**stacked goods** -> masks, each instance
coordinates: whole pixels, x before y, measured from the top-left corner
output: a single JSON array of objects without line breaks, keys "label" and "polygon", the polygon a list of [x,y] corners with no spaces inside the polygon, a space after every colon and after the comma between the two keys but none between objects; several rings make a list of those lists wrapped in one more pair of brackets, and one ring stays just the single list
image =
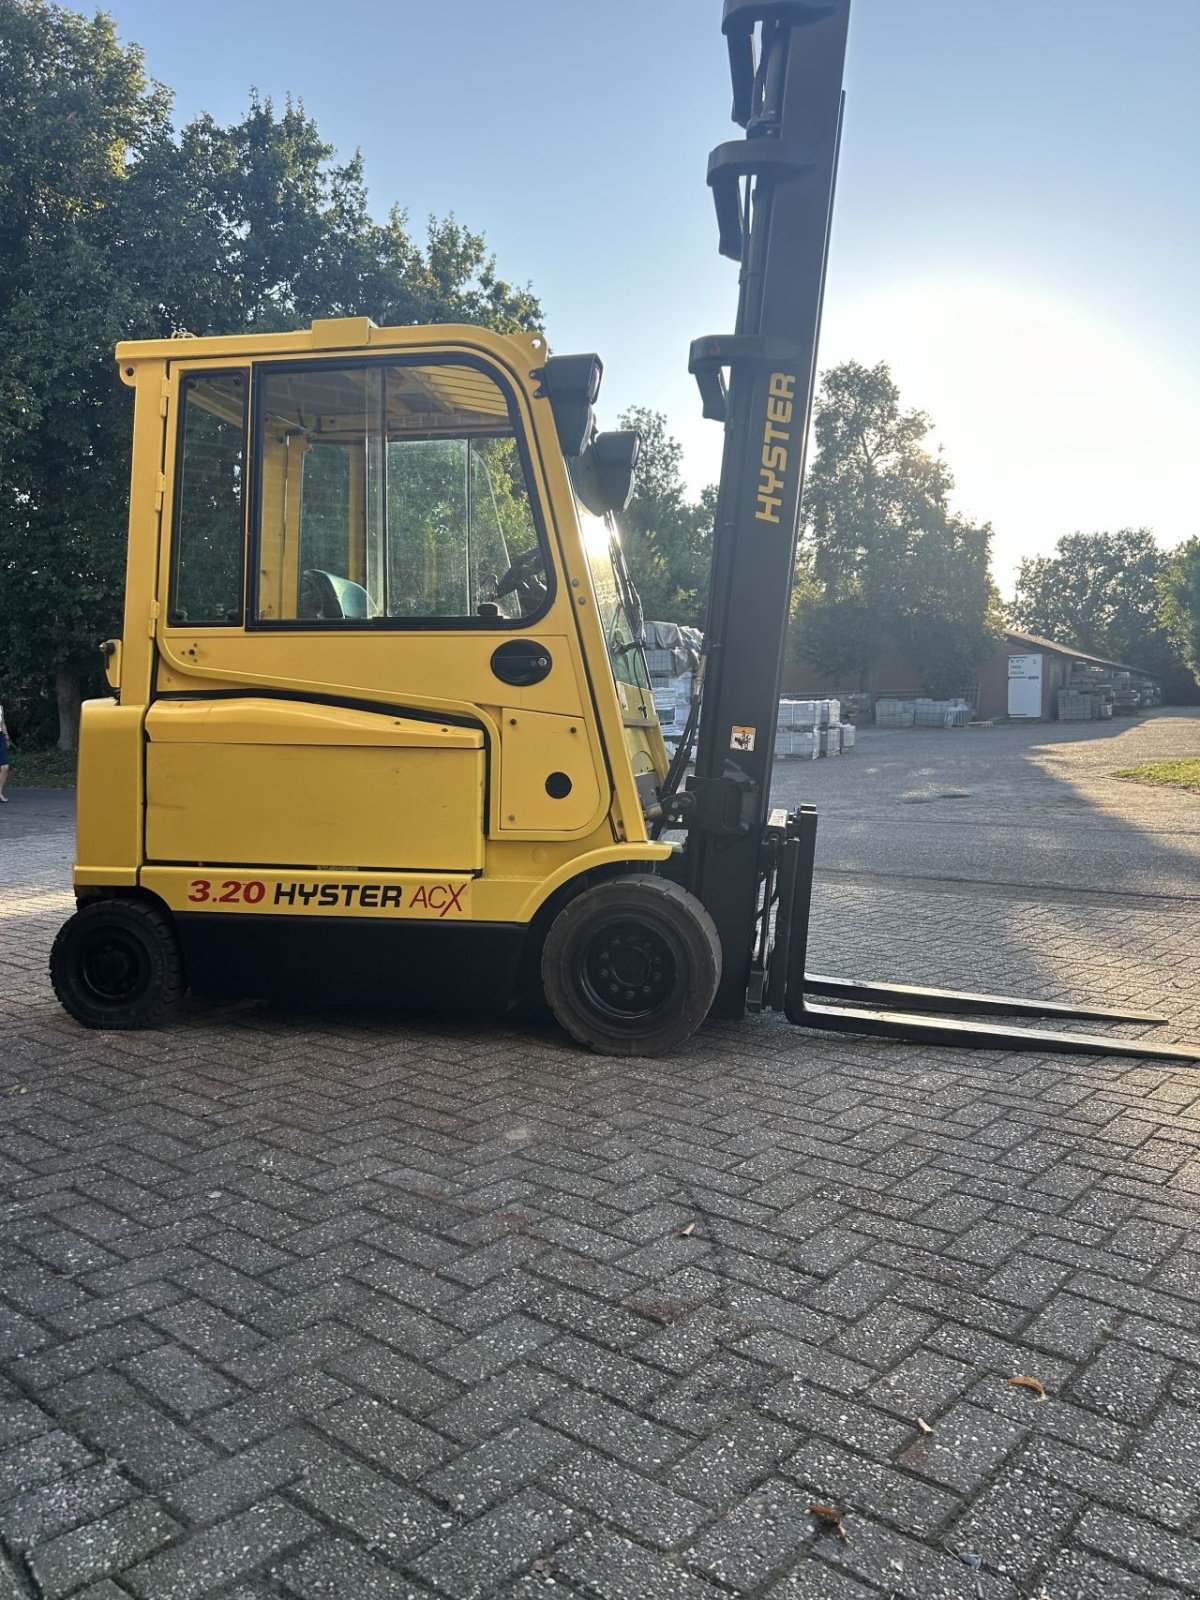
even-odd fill
[{"label": "stacked goods", "polygon": [[849,723],[842,723],[841,728],[841,748],[843,752],[854,748],[856,740],[856,729],[854,725]]},{"label": "stacked goods", "polygon": [[699,668],[702,640],[697,630],[672,623],[650,622],[645,625],[646,661],[650,676],[655,708],[666,740],[678,740],[686,723],[696,687],[696,675]]},{"label": "stacked goods", "polygon": [[961,697],[953,699],[935,699],[928,697],[905,699],[889,697],[877,700],[875,708],[875,721],[879,727],[900,728],[918,727],[927,728],[944,728],[967,727],[971,719],[971,705]]},{"label": "stacked goods", "polygon": [[655,687],[653,691],[653,700],[658,719],[665,731],[681,719],[678,716],[678,702],[674,689]]},{"label": "stacked goods", "polygon": [[814,759],[820,754],[819,745],[820,734],[812,730],[796,730],[785,727],[781,723],[776,732],[774,750],[777,758],[798,757],[804,759]]},{"label": "stacked goods", "polygon": [[780,700],[775,745],[775,757],[798,757],[802,759],[815,759],[819,756],[840,754],[842,749],[854,746],[854,727],[845,727],[840,723],[841,709],[839,700],[796,700],[784,698]]},{"label": "stacked goods", "polygon": [[782,698],[779,704],[779,725],[788,727],[794,730],[802,730],[827,727],[839,723],[841,718],[841,706],[837,699],[816,700],[812,699],[795,700]]},{"label": "stacked goods", "polygon": [[1093,697],[1089,694],[1076,690],[1067,689],[1058,691],[1058,719],[1065,722],[1093,720]]},{"label": "stacked goods", "polygon": [[914,701],[914,724],[919,727],[966,727],[970,720],[970,704],[960,698],[949,700],[941,700],[922,697]]},{"label": "stacked goods", "polygon": [[914,727],[916,718],[916,706],[914,701],[889,698],[877,699],[875,710],[876,726],[893,728]]}]

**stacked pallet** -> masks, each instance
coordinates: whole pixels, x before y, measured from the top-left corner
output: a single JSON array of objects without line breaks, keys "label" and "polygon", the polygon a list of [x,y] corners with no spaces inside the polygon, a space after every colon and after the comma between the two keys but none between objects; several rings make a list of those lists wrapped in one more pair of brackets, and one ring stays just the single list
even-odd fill
[{"label": "stacked pallet", "polygon": [[808,759],[838,755],[854,746],[855,728],[841,724],[841,705],[837,699],[811,700],[794,700],[785,698],[780,700],[775,744],[776,757]]},{"label": "stacked pallet", "polygon": [[936,699],[929,697],[902,699],[887,697],[876,701],[875,719],[877,726],[896,728],[920,727],[925,728],[946,728],[967,727],[971,719],[971,705],[963,698],[947,699]]}]

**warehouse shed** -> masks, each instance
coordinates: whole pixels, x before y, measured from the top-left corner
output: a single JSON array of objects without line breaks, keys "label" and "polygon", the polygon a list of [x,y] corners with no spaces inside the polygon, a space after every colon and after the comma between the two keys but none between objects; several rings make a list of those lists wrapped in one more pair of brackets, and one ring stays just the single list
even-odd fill
[{"label": "warehouse shed", "polygon": [[[1111,661],[1035,635],[1007,629],[994,652],[981,663],[972,682],[958,686],[955,697],[968,701],[977,720],[1056,720],[1077,720],[1133,712],[1161,702],[1161,682],[1154,674],[1130,664]],[[861,719],[867,704],[885,698],[911,702],[924,694],[919,671],[903,651],[893,645],[885,650],[867,681],[843,682],[823,675],[805,663],[790,661],[784,670],[784,694],[799,696],[839,696],[844,704],[863,703],[855,713]]]}]

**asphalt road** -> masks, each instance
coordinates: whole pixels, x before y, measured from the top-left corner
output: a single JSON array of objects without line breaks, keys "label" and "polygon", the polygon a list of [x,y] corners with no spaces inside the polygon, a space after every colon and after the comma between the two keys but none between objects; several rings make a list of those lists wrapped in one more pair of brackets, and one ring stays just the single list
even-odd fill
[{"label": "asphalt road", "polygon": [[775,803],[814,802],[820,813],[817,864],[823,878],[848,882],[920,878],[931,885],[967,882],[1051,892],[1048,897],[1119,903],[1200,899],[1200,797],[1185,791],[1142,785],[1114,777],[1116,770],[1148,761],[1200,757],[1200,708],[1163,710],[1132,723],[1006,726],[974,730],[860,730],[855,750],[836,760],[780,762],[776,770]]}]

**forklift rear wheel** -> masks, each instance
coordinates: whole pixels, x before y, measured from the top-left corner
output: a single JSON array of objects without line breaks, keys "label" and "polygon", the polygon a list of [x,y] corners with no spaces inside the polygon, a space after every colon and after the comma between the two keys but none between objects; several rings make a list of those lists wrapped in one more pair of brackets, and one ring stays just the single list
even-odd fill
[{"label": "forklift rear wheel", "polygon": [[136,899],[113,898],[87,902],[67,922],[57,934],[50,957],[50,974],[55,994],[68,1013],[85,1027],[101,1029],[127,1030],[148,1027],[184,992],[186,986],[178,944],[169,917],[154,906]]},{"label": "forklift rear wheel", "polygon": [[619,1056],[660,1054],[685,1042],[704,1019],[715,995],[721,972],[721,949],[715,925],[700,901],[673,882],[646,873],[610,880],[584,891],[567,904],[551,925],[543,949],[541,967],[545,995],[558,1021],[574,1038],[598,1053]]}]

